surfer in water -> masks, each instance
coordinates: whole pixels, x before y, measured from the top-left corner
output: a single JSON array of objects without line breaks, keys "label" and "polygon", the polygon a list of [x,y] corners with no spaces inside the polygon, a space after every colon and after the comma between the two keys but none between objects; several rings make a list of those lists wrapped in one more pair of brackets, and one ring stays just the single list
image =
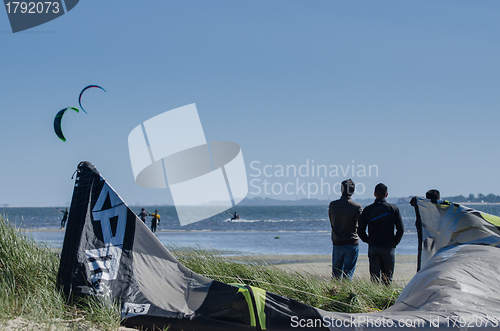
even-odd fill
[{"label": "surfer in water", "polygon": [[234,214],[230,214],[231,216],[231,221],[233,220],[240,219],[240,216],[239,215],[235,210]]},{"label": "surfer in water", "polygon": [[63,211],[62,209],[58,209],[63,213],[63,217],[61,221],[61,229],[63,229],[68,218],[69,211],[68,213],[68,208],[67,208]]},{"label": "surfer in water", "polygon": [[154,234],[156,232],[157,226],[158,225],[160,224],[160,215],[158,214],[158,210],[154,210],[156,211],[152,214],[149,215],[153,217],[151,221],[151,230]]},{"label": "surfer in water", "polygon": [[146,217],[152,215],[144,208],[142,208],[141,213],[139,215],[140,219],[145,223],[146,223]]}]

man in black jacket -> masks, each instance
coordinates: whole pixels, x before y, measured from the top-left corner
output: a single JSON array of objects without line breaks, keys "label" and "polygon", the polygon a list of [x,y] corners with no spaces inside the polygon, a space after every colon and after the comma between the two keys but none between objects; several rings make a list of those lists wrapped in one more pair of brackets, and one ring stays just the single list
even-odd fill
[{"label": "man in black jacket", "polygon": [[343,275],[349,279],[352,280],[358,257],[359,248],[358,247],[359,244],[357,232],[358,221],[362,211],[361,204],[352,201],[351,196],[354,193],[355,185],[350,178],[341,183],[342,195],[340,199],[331,202],[329,206],[329,217],[332,229],[331,237],[333,245],[332,258],[332,278],[341,279]]},{"label": "man in black jacket", "polygon": [[[368,251],[370,275],[373,282],[382,280],[385,284],[391,283],[393,275],[395,262],[395,248],[401,240],[404,230],[401,214],[397,206],[387,203],[385,199],[388,195],[387,186],[381,183],[376,185],[374,194],[376,199],[374,203],[368,206],[363,211],[359,223],[358,230],[358,234],[361,239],[369,245]],[[365,232],[368,225],[368,236]],[[393,232],[396,227],[396,234]]]}]

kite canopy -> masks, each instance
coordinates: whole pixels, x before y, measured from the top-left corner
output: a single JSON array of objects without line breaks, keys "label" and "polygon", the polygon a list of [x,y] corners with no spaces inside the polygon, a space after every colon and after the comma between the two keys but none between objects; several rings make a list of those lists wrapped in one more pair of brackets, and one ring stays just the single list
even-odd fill
[{"label": "kite canopy", "polygon": [[193,272],[178,262],[175,258],[118,195],[90,163],[82,161],[79,166],[64,240],[58,277],[58,282],[65,295],[78,297],[90,295],[120,303],[123,322],[126,326],[152,330],[163,329],[170,325],[169,330],[228,330],[294,330],[290,325],[290,315],[302,318],[321,318],[316,309],[292,300],[270,293],[258,288],[244,285],[231,285],[215,281]]},{"label": "kite canopy", "polygon": [[79,112],[80,111],[76,108],[72,107],[68,107],[59,111],[56,115],[54,119],[54,130],[56,134],[61,140],[65,142],[67,140],[66,139],[63,134],[62,129],[61,123],[62,119],[63,116],[68,109],[71,109],[77,112]]},{"label": "kite canopy", "polygon": [[82,96],[85,91],[90,88],[98,88],[106,92],[103,88],[97,85],[90,85],[86,87],[85,87],[81,92],[79,96],[78,103],[79,101],[80,108],[86,113],[87,113],[82,106],[81,101]]},{"label": "kite canopy", "polygon": [[499,218],[440,200],[436,203],[420,198],[415,199],[417,216],[421,221],[424,241],[422,247],[430,254],[422,269],[409,283],[393,306],[379,313],[351,314],[324,311],[252,286],[221,283],[195,273],[184,266],[164,247],[142,221],[128,207],[92,164],[82,161],[78,166],[70,213],[62,251],[58,279],[59,286],[68,297],[95,296],[106,301],[114,301],[120,305],[124,325],[144,330],[154,330],[169,327],[169,330],[336,330],[380,330],[395,327],[399,329],[458,329],[463,321],[469,322],[474,317],[484,330],[500,324],[500,292],[498,285],[500,278],[500,249],[500,231],[496,223]]}]

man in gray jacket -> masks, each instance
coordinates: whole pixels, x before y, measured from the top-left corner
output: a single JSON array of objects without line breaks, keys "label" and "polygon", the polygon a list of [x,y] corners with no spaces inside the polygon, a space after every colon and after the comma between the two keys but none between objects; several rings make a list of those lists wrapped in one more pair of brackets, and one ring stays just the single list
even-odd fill
[{"label": "man in gray jacket", "polygon": [[340,199],[331,202],[329,206],[329,217],[332,229],[331,239],[333,244],[332,261],[332,277],[338,279],[345,277],[352,280],[358,257],[359,248],[358,247],[359,242],[357,232],[358,221],[362,212],[362,208],[360,204],[353,201],[351,197],[355,190],[355,185],[351,179],[343,180],[341,185],[342,195]]}]

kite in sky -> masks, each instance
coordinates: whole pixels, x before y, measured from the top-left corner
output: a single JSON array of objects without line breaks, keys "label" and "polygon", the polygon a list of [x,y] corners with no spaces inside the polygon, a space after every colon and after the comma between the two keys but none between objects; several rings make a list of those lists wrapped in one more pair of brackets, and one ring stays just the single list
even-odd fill
[{"label": "kite in sky", "polygon": [[56,134],[62,141],[66,141],[66,139],[63,134],[61,124],[62,118],[65,113],[68,109],[71,109],[77,112],[79,112],[80,111],[76,108],[72,107],[68,107],[59,111],[56,115],[54,119],[54,130]]},{"label": "kite in sky", "polygon": [[[56,134],[62,141],[66,141],[66,139],[63,134],[61,124],[62,118],[66,111],[69,109],[76,110],[74,111],[78,112],[80,111],[76,108],[72,107],[67,107],[58,112],[54,119],[54,130]],[[91,88],[97,88],[101,89],[105,92],[107,91],[103,89],[103,88],[97,85],[90,85],[86,87],[81,91],[81,92],[78,99],[80,107],[85,113],[87,113],[82,106],[81,103],[82,94],[88,89]]]},{"label": "kite in sky", "polygon": [[90,85],[86,87],[81,91],[81,92],[79,96],[79,97],[78,101],[81,109],[86,113],[87,113],[82,106],[81,101],[82,95],[84,92],[85,91],[90,88],[99,88],[103,90],[105,92],[107,91],[105,90],[101,87],[97,85]]}]

